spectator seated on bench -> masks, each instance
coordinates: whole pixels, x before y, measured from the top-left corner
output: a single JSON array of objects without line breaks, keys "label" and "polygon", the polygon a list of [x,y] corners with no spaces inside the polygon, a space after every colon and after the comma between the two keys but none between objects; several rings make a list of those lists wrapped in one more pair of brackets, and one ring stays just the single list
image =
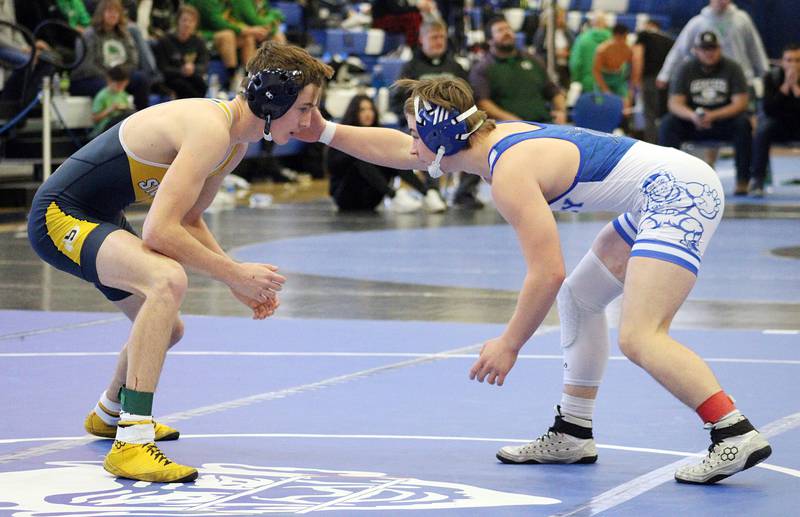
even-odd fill
[{"label": "spectator seated on bench", "polygon": [[737,63],[722,56],[716,33],[708,31],[700,34],[695,44],[694,51],[695,56],[682,64],[670,81],[669,113],[664,116],[659,131],[659,144],[679,148],[684,142],[696,140],[701,141],[714,140],[731,141],[735,149],[736,181],[735,195],[746,195],[749,180],[752,144],[751,127],[748,111],[749,92],[743,71]]}]

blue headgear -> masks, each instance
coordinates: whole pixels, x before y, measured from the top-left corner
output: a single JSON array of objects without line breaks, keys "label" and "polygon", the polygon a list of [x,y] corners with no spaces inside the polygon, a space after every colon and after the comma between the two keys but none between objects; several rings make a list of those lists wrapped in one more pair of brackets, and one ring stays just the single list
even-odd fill
[{"label": "blue headgear", "polygon": [[428,168],[428,172],[434,179],[441,176],[440,162],[443,156],[449,156],[457,153],[466,147],[469,136],[473,133],[482,125],[483,121],[470,131],[467,126],[467,118],[478,111],[474,105],[463,113],[459,114],[457,110],[449,110],[416,96],[414,100],[414,107],[417,132],[421,140],[431,151],[436,153],[436,159]]},{"label": "blue headgear", "polygon": [[270,128],[271,121],[283,116],[295,102],[300,92],[299,78],[302,76],[302,72],[295,70],[267,69],[249,75],[249,80],[245,93],[249,108],[256,116],[265,120],[264,139],[271,141]]}]

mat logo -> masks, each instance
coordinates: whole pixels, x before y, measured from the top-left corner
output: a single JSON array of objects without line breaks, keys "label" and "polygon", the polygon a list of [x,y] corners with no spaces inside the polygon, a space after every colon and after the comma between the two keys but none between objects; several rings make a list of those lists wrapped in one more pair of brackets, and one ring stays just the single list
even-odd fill
[{"label": "mat logo", "polygon": [[99,462],[75,462],[52,462],[44,469],[0,473],[0,508],[17,516],[72,515],[90,516],[109,515],[264,515],[278,513],[304,513],[335,510],[393,512],[397,511],[514,506],[547,505],[561,503],[557,499],[489,490],[468,485],[424,480],[407,477],[391,477],[383,473],[255,466],[238,464],[204,464],[197,482],[188,484],[163,484],[118,480],[106,473]]},{"label": "mat logo", "polygon": [[150,179],[143,180],[138,182],[138,186],[150,196],[154,197],[157,191],[160,184],[158,180],[154,178],[148,178]]}]

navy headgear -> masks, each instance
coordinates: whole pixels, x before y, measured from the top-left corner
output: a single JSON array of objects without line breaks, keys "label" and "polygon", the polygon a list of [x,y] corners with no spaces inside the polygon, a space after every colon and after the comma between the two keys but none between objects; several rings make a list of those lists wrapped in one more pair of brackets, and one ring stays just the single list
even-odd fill
[{"label": "navy headgear", "polygon": [[439,165],[443,156],[449,156],[457,153],[466,147],[469,136],[473,133],[482,125],[483,121],[474,128],[469,131],[466,120],[477,111],[477,107],[473,106],[461,114],[456,110],[449,110],[416,96],[414,100],[414,107],[417,132],[421,140],[432,152],[436,153],[436,159],[427,169],[432,178],[439,178],[442,173]]},{"label": "navy headgear", "polygon": [[270,128],[271,121],[283,116],[295,102],[301,89],[298,80],[303,73],[296,70],[266,69],[259,72],[249,75],[249,80],[245,93],[249,108],[256,116],[265,120],[264,138],[271,141]]}]

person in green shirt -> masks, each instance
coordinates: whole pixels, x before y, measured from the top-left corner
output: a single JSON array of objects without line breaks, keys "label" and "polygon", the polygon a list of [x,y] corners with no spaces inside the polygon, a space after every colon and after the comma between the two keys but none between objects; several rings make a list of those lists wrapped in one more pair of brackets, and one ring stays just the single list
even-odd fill
[{"label": "person in green shirt", "polygon": [[[237,20],[231,16],[235,9],[225,0],[186,0],[187,4],[194,6],[200,13],[199,34],[207,40],[212,41],[227,71],[229,80],[228,88],[235,91],[241,79],[241,74],[236,74],[239,64],[245,65],[256,53],[257,44],[268,38],[270,32],[265,27],[247,24]],[[236,55],[239,48],[240,56]]]},{"label": "person in green shirt", "polygon": [[576,39],[571,51],[569,62],[570,75],[573,82],[581,83],[583,92],[591,92],[595,90],[595,82],[593,72],[595,54],[598,46],[602,43],[611,38],[611,32],[607,27],[605,12],[596,11],[591,14],[591,28],[581,33]]},{"label": "person in green shirt", "polygon": [[280,29],[280,25],[284,18],[282,12],[278,9],[271,8],[268,0],[228,0],[230,7],[230,16],[235,20],[254,27],[262,27],[268,31],[265,39],[283,43],[287,42],[285,36]]},{"label": "person in green shirt", "polygon": [[485,27],[487,38],[490,44],[490,50],[480,62],[473,66],[469,77],[478,108],[488,113],[490,117],[496,120],[526,120],[562,124],[566,123],[565,96],[559,87],[548,75],[545,64],[538,58],[516,49],[516,34],[504,17],[498,16],[489,20]]},{"label": "person in green shirt", "polygon": [[91,23],[91,18],[84,4],[83,0],[56,0],[55,2],[59,10],[64,16],[69,26],[81,32]]},{"label": "person in green shirt", "polygon": [[129,115],[134,111],[130,101],[129,94],[125,91],[130,79],[129,71],[123,66],[114,66],[107,72],[107,86],[100,90],[94,97],[92,107],[92,119],[95,124],[90,134],[91,139]]}]

